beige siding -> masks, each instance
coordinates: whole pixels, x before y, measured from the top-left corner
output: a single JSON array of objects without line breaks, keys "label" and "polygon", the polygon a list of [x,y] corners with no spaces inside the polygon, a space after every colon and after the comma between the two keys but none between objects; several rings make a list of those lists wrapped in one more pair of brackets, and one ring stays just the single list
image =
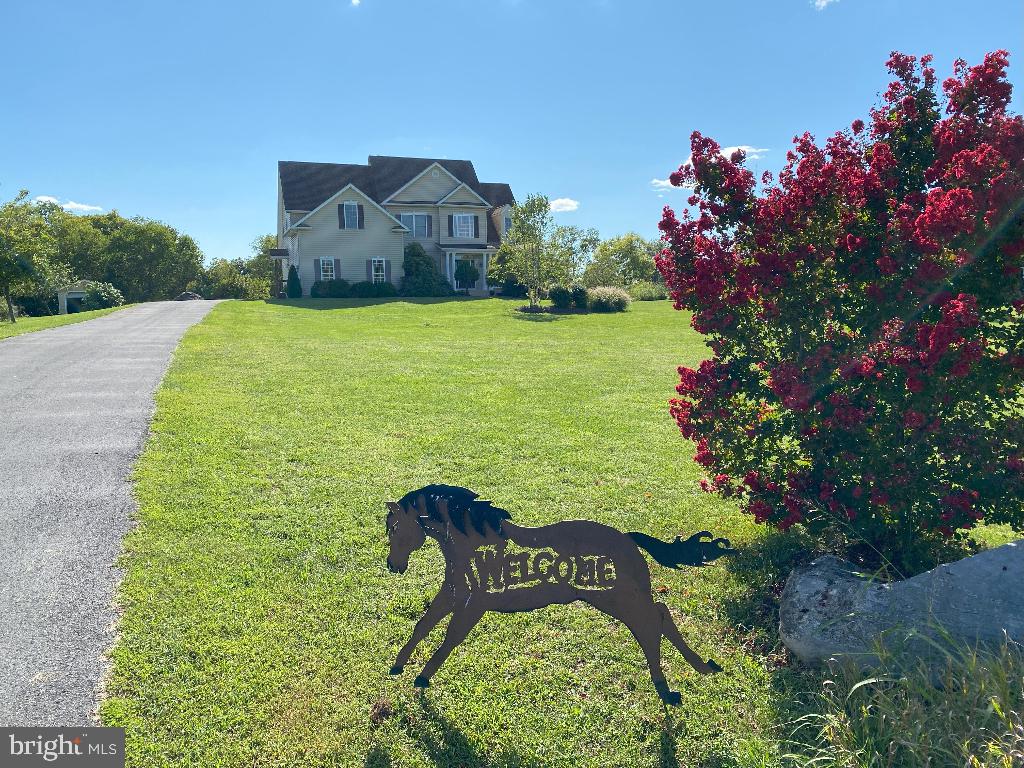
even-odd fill
[{"label": "beige siding", "polygon": [[[383,258],[391,261],[391,280],[397,285],[401,282],[404,241],[402,232],[391,232],[396,223],[387,216],[370,200],[354,190],[349,190],[335,197],[305,221],[313,229],[301,232],[298,239],[299,261],[298,268],[304,294],[308,296],[311,285],[320,276],[314,274],[315,259],[341,259],[341,277],[351,283],[366,280],[366,259]],[[364,206],[364,229],[339,229],[337,206],[345,201],[356,201]]]},{"label": "beige siding", "polygon": [[[407,201],[411,202],[424,201],[437,202],[458,186],[460,182],[456,180],[442,168],[433,168],[428,170],[420,177],[398,195],[394,197],[394,201]],[[432,175],[435,169],[437,173],[436,178]]]},{"label": "beige siding", "polygon": [[461,187],[444,202],[449,203],[467,203],[477,205],[481,204],[480,197],[467,187]]},{"label": "beige siding", "polygon": [[[441,206],[439,210],[441,227],[439,228],[440,234],[439,241],[443,247],[444,243],[458,242],[466,242],[485,243],[487,235],[487,222],[488,206]],[[448,215],[467,214],[479,216],[479,238],[448,238]]]}]

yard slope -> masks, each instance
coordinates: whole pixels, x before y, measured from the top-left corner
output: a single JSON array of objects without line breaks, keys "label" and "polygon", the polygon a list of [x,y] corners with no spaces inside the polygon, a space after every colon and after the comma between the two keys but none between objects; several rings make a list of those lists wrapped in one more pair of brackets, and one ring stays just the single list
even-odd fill
[{"label": "yard slope", "polygon": [[396,653],[443,578],[443,559],[429,541],[402,577],[385,571],[384,502],[430,481],[465,485],[492,499],[525,525],[581,517],[664,537],[708,529],[756,549],[762,535],[733,507],[699,491],[697,470],[667,411],[679,363],[694,365],[706,354],[700,340],[667,302],[636,303],[625,315],[524,316],[502,301],[321,301],[286,303],[224,302],[185,336],[159,394],[151,438],[137,469],[140,526],[127,538],[120,638],[102,718],[105,724],[128,728],[130,766],[761,766],[777,764],[777,724],[808,681],[781,667],[774,638],[747,628],[764,609],[762,586],[728,565],[670,572],[652,563],[655,587],[697,652],[720,660],[726,672],[700,679],[665,642],[667,678],[684,698],[667,720],[636,644],[623,626],[581,605],[553,607],[527,615],[488,615],[435,676],[424,696],[413,693],[412,678],[442,637],[443,627],[426,638],[401,678],[386,675]]}]

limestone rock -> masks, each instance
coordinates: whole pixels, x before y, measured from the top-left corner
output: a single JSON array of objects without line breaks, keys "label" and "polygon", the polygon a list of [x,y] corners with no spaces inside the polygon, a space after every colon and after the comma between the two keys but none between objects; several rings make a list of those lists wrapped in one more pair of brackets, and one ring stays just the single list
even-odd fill
[{"label": "limestone rock", "polygon": [[[782,595],[780,609],[780,636],[787,647],[804,663],[819,663],[833,656],[859,654],[869,664],[876,639],[888,637],[902,642],[910,630],[936,638],[942,631],[958,641],[999,643],[1006,637],[1024,643],[1024,540],[992,549],[905,580],[887,584],[878,583],[851,563],[827,555],[791,573]],[[916,641],[923,653],[928,646],[925,641]]]}]

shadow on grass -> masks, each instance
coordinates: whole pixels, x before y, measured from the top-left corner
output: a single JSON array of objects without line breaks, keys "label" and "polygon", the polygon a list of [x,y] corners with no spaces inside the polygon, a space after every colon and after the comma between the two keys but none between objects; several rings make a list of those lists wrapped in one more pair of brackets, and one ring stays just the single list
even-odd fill
[{"label": "shadow on grass", "polygon": [[[426,757],[439,768],[526,768],[534,763],[514,752],[503,751],[489,752],[474,745],[461,729],[435,707],[426,695],[419,695],[417,705],[412,706],[406,718],[407,734],[421,745]],[[391,755],[378,745],[370,748],[364,763],[365,768],[390,768],[393,764]]]},{"label": "shadow on grass", "polygon": [[554,322],[563,319],[564,315],[555,314],[544,312],[522,312],[517,310],[511,313],[513,318],[519,320],[539,323]]},{"label": "shadow on grass", "polygon": [[722,597],[722,606],[728,623],[735,627],[736,636],[746,653],[765,667],[770,680],[771,696],[780,733],[790,730],[786,726],[807,712],[814,693],[821,687],[821,672],[802,666],[786,649],[779,635],[779,601],[789,573],[816,558],[816,548],[812,539],[801,532],[791,530],[786,532],[770,531],[739,549],[736,555],[723,560],[726,569],[737,584]]},{"label": "shadow on grass", "polygon": [[427,305],[454,302],[473,301],[478,299],[459,295],[444,297],[403,297],[399,296],[368,298],[338,298],[267,299],[264,303],[309,310],[327,310],[368,307],[396,303],[404,303],[422,305]]}]

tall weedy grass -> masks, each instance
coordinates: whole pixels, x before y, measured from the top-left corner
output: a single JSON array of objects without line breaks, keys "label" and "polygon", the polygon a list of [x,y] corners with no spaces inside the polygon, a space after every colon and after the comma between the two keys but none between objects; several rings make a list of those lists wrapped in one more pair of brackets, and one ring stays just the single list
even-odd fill
[{"label": "tall weedy grass", "polygon": [[1024,760],[1024,647],[1008,640],[999,648],[976,648],[962,643],[940,642],[917,636],[914,641],[929,644],[934,653],[908,663],[906,654],[879,647],[879,664],[868,677],[853,663],[834,664],[820,694],[819,711],[797,719],[790,741],[791,753],[785,756],[788,765],[832,768],[1023,768]]}]

